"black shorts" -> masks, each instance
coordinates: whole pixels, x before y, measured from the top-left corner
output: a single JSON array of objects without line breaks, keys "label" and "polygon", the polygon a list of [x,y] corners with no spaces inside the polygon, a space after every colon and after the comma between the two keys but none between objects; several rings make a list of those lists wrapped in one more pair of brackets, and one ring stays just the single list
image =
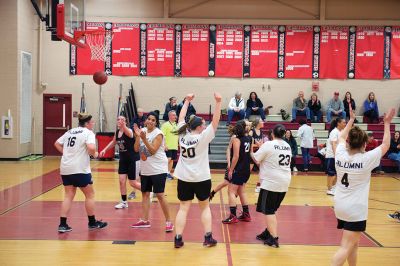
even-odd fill
[{"label": "black shorts", "polygon": [[250,173],[246,173],[234,172],[232,175],[231,183],[235,185],[241,185],[246,184],[250,177]]},{"label": "black shorts", "polygon": [[160,193],[164,193],[167,175],[165,172],[164,174],[152,175],[148,176],[142,175],[140,175],[141,179],[141,192],[149,192]]},{"label": "black shorts", "polygon": [[177,150],[167,150],[169,151],[165,151],[167,158],[171,158],[172,160],[176,160],[177,158]]},{"label": "black shorts", "polygon": [[261,188],[258,199],[256,211],[262,213],[266,215],[270,215],[275,214],[275,213],[279,207],[285,196],[286,192],[275,192],[266,190]]},{"label": "black shorts", "polygon": [[194,199],[194,195],[196,195],[196,197],[199,201],[203,201],[208,199],[210,195],[212,184],[211,180],[207,180],[199,182],[189,182],[183,181],[178,179],[177,191],[178,195],[178,199],[181,201],[187,201],[192,200]]},{"label": "black shorts", "polygon": [[343,229],[348,231],[361,232],[365,231],[366,229],[366,220],[353,222],[349,222],[338,219],[336,220],[338,221],[337,228],[339,229]]},{"label": "black shorts", "polygon": [[129,180],[136,180],[136,178],[139,174],[139,167],[140,161],[128,160],[120,160],[119,163],[118,174],[127,174]]},{"label": "black shorts", "polygon": [[326,158],[326,172],[328,176],[335,176],[336,174],[335,163],[335,159],[333,158]]},{"label": "black shorts", "polygon": [[86,174],[84,173],[78,173],[80,174],[62,175],[61,176],[63,181],[63,185],[65,186],[69,186],[71,185],[75,187],[85,187],[90,184],[93,184],[92,177],[91,173]]}]

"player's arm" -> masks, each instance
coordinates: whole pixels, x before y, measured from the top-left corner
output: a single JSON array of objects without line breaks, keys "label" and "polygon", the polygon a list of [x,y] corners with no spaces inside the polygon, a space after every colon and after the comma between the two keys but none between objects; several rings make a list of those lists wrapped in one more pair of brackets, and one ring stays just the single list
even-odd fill
[{"label": "player's arm", "polygon": [[152,142],[149,142],[146,137],[145,132],[142,131],[140,136],[142,140],[146,147],[153,156],[157,151],[161,145],[162,144],[163,136],[162,134],[157,135],[153,140]]},{"label": "player's arm", "polygon": [[226,152],[227,164],[228,168],[230,168],[231,158],[231,151],[233,140],[235,137],[236,136],[232,136],[230,139],[230,141],[227,148]]},{"label": "player's arm", "polygon": [[134,124],[133,128],[134,130],[135,137],[134,150],[135,152],[139,152],[140,141],[140,137],[141,131],[137,125],[138,124]]},{"label": "player's arm", "polygon": [[63,145],[61,144],[57,141],[54,143],[54,145],[58,152],[59,151],[62,155],[63,153]]},{"label": "player's arm", "polygon": [[128,127],[127,127],[126,123],[122,123],[121,128],[120,128],[126,136],[127,135],[129,138],[133,138],[134,135],[132,130]]},{"label": "player's arm", "polygon": [[185,122],[185,118],[186,116],[189,104],[193,99],[194,98],[194,94],[188,94],[185,98],[185,100],[180,112],[179,116],[178,123]]},{"label": "player's arm", "polygon": [[211,123],[215,131],[217,130],[220,119],[221,113],[221,105],[222,97],[218,92],[214,92],[215,106],[214,111],[213,118]]},{"label": "player's arm", "polygon": [[[351,104],[349,104],[350,119],[346,125],[346,126],[339,134],[337,143],[343,143],[345,144],[350,130],[352,127],[355,120],[355,113],[353,112]],[[335,144],[336,145],[332,145],[334,154],[335,154],[337,145]],[[333,141],[332,143],[334,143]]]},{"label": "player's arm", "polygon": [[104,156],[106,151],[110,149],[111,147],[115,146],[116,142],[116,138],[115,133],[113,138],[108,144],[99,154],[100,157],[103,157]]},{"label": "player's arm", "polygon": [[237,163],[239,158],[240,146],[240,140],[236,138],[232,140],[233,154],[231,165],[230,169],[229,167],[229,173],[228,175],[231,179],[233,171],[236,166]]},{"label": "player's arm", "polygon": [[381,148],[382,152],[382,156],[384,156],[389,149],[390,147],[390,124],[395,114],[395,109],[393,108],[391,108],[388,113],[385,113],[384,116],[384,134],[382,143],[379,147]]},{"label": "player's arm", "polygon": [[253,161],[258,165],[259,165],[259,162],[255,159],[253,149],[254,149],[254,145],[252,140],[250,150],[250,155]]},{"label": "player's arm", "polygon": [[88,153],[88,154],[94,158],[97,158],[98,156],[98,152],[96,150],[96,145],[92,143],[87,143],[86,145]]}]

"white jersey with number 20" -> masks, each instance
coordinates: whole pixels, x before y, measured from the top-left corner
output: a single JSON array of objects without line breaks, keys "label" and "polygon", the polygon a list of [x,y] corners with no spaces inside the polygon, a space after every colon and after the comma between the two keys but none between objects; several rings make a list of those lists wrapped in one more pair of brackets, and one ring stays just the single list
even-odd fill
[{"label": "white jersey with number 20", "polygon": [[336,190],[334,198],[335,205],[334,206],[336,217],[341,220],[349,222],[354,222],[367,220],[368,212],[368,200],[371,175],[371,171],[378,166],[379,166],[382,155],[382,151],[380,147],[378,147],[368,152],[351,155],[348,152],[345,143],[340,143],[337,147],[335,157],[335,163],[337,174],[337,181]]}]

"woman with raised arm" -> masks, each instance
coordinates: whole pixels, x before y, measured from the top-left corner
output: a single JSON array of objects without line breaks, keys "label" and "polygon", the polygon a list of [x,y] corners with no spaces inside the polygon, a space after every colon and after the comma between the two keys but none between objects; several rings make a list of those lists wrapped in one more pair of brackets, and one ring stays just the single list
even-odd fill
[{"label": "woman with raised arm", "polygon": [[185,119],[188,106],[195,96],[192,94],[188,94],[185,99],[183,106],[179,115],[178,130],[180,150],[180,156],[174,174],[178,178],[177,192],[180,203],[180,207],[175,220],[176,226],[176,235],[174,241],[175,248],[181,248],[184,244],[182,236],[186,223],[187,215],[195,195],[198,200],[200,209],[201,209],[201,219],[205,233],[203,245],[208,247],[215,246],[217,242],[212,235],[212,218],[209,203],[209,198],[212,185],[208,154],[209,144],[214,137],[219,124],[221,108],[221,102],[222,96],[218,93],[214,93],[215,103],[214,113],[212,121],[210,125],[206,126],[204,119],[193,115],[186,124]]},{"label": "woman with raised arm", "polygon": [[[356,265],[357,261],[357,252],[361,233],[365,231],[368,214],[368,200],[371,176],[371,171],[379,165],[382,157],[388,150],[390,146],[390,124],[395,114],[395,108],[390,109],[389,113],[384,115],[384,135],[382,144],[371,151],[365,152],[365,148],[367,143],[367,134],[357,126],[352,128],[355,119],[355,115],[350,106],[349,107],[351,113],[349,122],[339,136],[335,157],[335,163],[337,171],[338,181],[336,191],[334,198],[334,209],[338,222],[337,229],[344,229],[341,242],[341,246],[332,259],[332,265],[342,265],[347,261],[350,266]],[[348,147],[346,147],[346,141],[348,138]]]}]

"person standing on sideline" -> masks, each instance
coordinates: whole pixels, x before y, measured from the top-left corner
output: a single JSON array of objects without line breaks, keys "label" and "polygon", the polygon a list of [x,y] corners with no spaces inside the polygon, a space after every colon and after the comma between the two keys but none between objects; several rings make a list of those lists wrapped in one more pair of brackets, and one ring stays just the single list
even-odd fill
[{"label": "person standing on sideline", "polygon": [[137,116],[135,116],[132,120],[130,127],[133,128],[133,125],[136,124],[139,128],[143,128],[145,126],[145,122],[148,116],[144,115],[144,110],[141,108],[137,108]]},{"label": "person standing on sideline", "polygon": [[296,121],[297,114],[298,115],[306,116],[307,120],[310,120],[310,109],[308,108],[308,104],[305,99],[304,96],[304,92],[299,90],[298,97],[293,100],[292,115],[292,123]]},{"label": "person standing on sideline", "polygon": [[178,128],[180,151],[180,156],[175,171],[175,175],[178,179],[177,192],[180,205],[176,218],[176,235],[174,239],[174,244],[175,248],[181,248],[184,244],[182,235],[185,227],[188,213],[195,195],[198,200],[201,213],[201,221],[205,232],[203,246],[211,247],[216,245],[217,241],[212,237],[212,217],[209,203],[209,199],[212,183],[208,156],[209,144],[215,136],[219,123],[221,112],[221,102],[222,98],[220,94],[216,92],[214,93],[215,105],[212,121],[207,127],[204,120],[200,117],[194,116],[185,124],[186,112],[190,102],[194,99],[194,94],[187,95],[179,117]]},{"label": "person standing on sideline", "polygon": [[314,131],[312,127],[308,125],[304,119],[303,119],[299,121],[300,127],[297,132],[297,137],[300,138],[300,145],[302,153],[303,163],[303,171],[308,172],[310,164],[311,158],[310,153],[310,149],[313,148],[313,143],[315,138],[314,133]]},{"label": "person standing on sideline", "polygon": [[234,97],[230,100],[228,107],[228,120],[226,125],[229,126],[234,116],[238,116],[239,118],[239,120],[241,120],[245,118],[245,107],[244,100],[241,96],[241,94],[240,92],[236,92]]},{"label": "person standing on sideline", "polygon": [[291,130],[286,130],[285,135],[283,139],[288,143],[291,148],[292,155],[292,159],[290,164],[290,168],[292,172],[298,172],[298,170],[296,167],[296,157],[298,154],[298,147],[296,139],[293,136]]},{"label": "person standing on sideline", "polygon": [[333,115],[343,118],[346,118],[346,112],[344,111],[344,107],[343,103],[344,102],[339,99],[339,92],[334,92],[334,97],[328,102],[327,107],[327,122],[331,124],[332,116]]},{"label": "person standing on sideline", "polygon": [[165,108],[164,114],[163,115],[163,119],[164,121],[168,121],[169,119],[168,114],[169,116],[169,112],[173,110],[176,111],[177,109],[177,101],[176,97],[170,97],[168,103],[166,103]]},{"label": "person standing on sideline", "polygon": [[[365,152],[367,137],[366,133],[357,126],[352,128],[355,118],[350,105],[350,119],[348,124],[339,135],[335,156],[337,173],[340,180],[337,186],[336,193],[334,197],[334,210],[338,222],[337,229],[343,229],[343,233],[340,248],[335,254],[332,259],[332,265],[335,266],[343,265],[346,261],[351,265],[356,265],[359,241],[362,232],[366,231],[366,226],[368,215],[368,201],[371,177],[371,172],[374,168],[378,167],[383,156],[388,150],[390,146],[390,124],[395,114],[395,109],[391,108],[388,113],[384,115],[384,135],[382,144],[378,147],[368,152]],[[348,138],[348,149],[346,144]]]},{"label": "person standing on sideline", "polygon": [[[135,189],[141,190],[140,182],[135,179],[138,177],[138,162],[140,158],[138,153],[134,151],[134,147],[135,137],[132,130],[126,126],[126,118],[123,116],[119,116],[117,120],[117,130],[114,135],[113,140],[109,142],[107,146],[100,152],[100,158],[103,157],[107,150],[114,146],[118,143],[119,151],[119,166],[118,170],[119,178],[119,185],[121,197],[121,201],[116,205],[115,204],[115,209],[121,209],[128,208],[126,182],[128,177],[130,185]],[[135,194],[134,198],[137,196]]]},{"label": "person standing on sideline", "polygon": [[98,229],[103,228],[107,226],[107,222],[96,220],[94,212],[95,206],[95,202],[93,184],[90,165],[90,156],[97,158],[95,135],[92,131],[95,123],[91,115],[81,113],[78,117],[79,124],[77,128],[71,129],[58,139],[54,144],[55,147],[62,155],[60,167],[60,173],[62,178],[64,189],[64,200],[61,208],[60,223],[58,229],[59,234],[72,231],[72,229],[67,223],[67,217],[78,186],[85,196],[85,206],[88,217],[88,226],[89,230]]},{"label": "person standing on sideline", "polygon": [[177,116],[175,110],[171,110],[168,114],[168,122],[166,122],[162,125],[161,130],[163,133],[165,137],[165,152],[168,159],[168,171],[167,178],[171,180],[173,179],[172,171],[173,163],[177,158],[178,142],[178,137],[175,133],[177,130],[177,122],[176,124]]},{"label": "person standing on sideline", "polygon": [[256,211],[265,214],[265,219],[266,227],[264,231],[256,237],[259,240],[263,240],[265,245],[267,245],[278,248],[279,246],[278,229],[277,231],[278,223],[277,218],[275,213],[281,205],[289,186],[291,179],[290,162],[292,158],[292,153],[289,145],[283,138],[286,132],[285,127],[279,124],[274,127],[272,135],[273,136],[273,140],[263,144],[258,151],[254,154],[255,160],[260,163],[260,177],[262,180],[260,193],[258,199]]},{"label": "person standing on sideline", "polygon": [[164,142],[164,136],[161,130],[157,126],[159,122],[157,113],[151,112],[147,115],[146,128],[139,129],[137,125],[134,125],[134,131],[136,135],[134,146],[135,151],[140,153],[140,158],[141,170],[140,174],[141,180],[142,204],[142,212],[143,218],[130,226],[134,228],[149,228],[151,225],[149,220],[150,198],[150,193],[153,192],[156,196],[160,204],[166,220],[165,229],[166,232],[172,232],[174,227],[171,221],[170,216],[168,203],[164,195],[166,181],[168,170],[168,160],[165,153]]},{"label": "person standing on sideline", "polygon": [[[310,111],[311,121],[311,122],[315,123],[316,122],[322,122],[322,118],[321,103],[316,93],[311,94],[311,98],[308,102],[308,107]],[[315,116],[317,116],[317,120],[315,120]]]},{"label": "person standing on sideline", "polygon": [[326,161],[327,183],[327,190],[326,194],[329,195],[334,196],[335,192],[336,179],[335,159],[335,155],[339,133],[345,128],[346,124],[346,119],[339,117],[335,118],[330,125],[329,134],[326,147],[326,157],[325,155]]}]

